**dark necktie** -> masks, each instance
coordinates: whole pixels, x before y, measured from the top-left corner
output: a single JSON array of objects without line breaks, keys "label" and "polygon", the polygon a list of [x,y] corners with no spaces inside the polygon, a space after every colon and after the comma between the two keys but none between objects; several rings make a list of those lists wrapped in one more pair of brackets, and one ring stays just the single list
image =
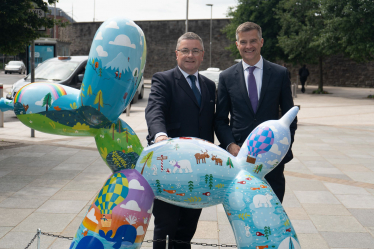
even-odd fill
[{"label": "dark necktie", "polygon": [[248,67],[249,72],[248,79],[248,93],[251,103],[254,112],[255,114],[257,110],[258,100],[258,95],[256,81],[253,72],[256,68],[257,67]]},{"label": "dark necktie", "polygon": [[192,90],[197,100],[199,107],[201,104],[201,95],[196,85],[196,76],[194,75],[190,75],[188,76],[190,79],[192,84],[191,85]]}]

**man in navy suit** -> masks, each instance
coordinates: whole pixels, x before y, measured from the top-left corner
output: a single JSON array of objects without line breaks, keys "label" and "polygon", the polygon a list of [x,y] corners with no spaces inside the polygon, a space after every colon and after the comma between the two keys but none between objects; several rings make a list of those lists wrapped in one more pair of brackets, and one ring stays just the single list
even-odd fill
[{"label": "man in navy suit", "polygon": [[[216,135],[222,147],[228,150],[232,155],[236,156],[247,137],[253,129],[263,122],[270,120],[278,120],[280,107],[282,115],[294,106],[290,85],[289,77],[286,68],[263,59],[261,55],[261,49],[264,42],[260,25],[250,22],[246,22],[237,27],[236,34],[236,45],[242,57],[242,61],[222,72],[219,79],[215,127]],[[281,163],[265,177],[268,182],[282,203],[285,191],[284,165],[293,158],[291,147]],[[290,126],[292,144],[297,126],[297,119],[295,119]]]},{"label": "man in navy suit", "polygon": [[[198,68],[203,60],[204,52],[203,42],[199,36],[191,32],[187,32],[178,39],[175,53],[178,66],[173,69],[163,72],[159,72],[153,75],[152,82],[151,91],[145,113],[148,129],[148,134],[147,139],[149,144],[155,143],[175,137],[195,137],[214,142],[214,130],[215,92],[216,88],[214,82],[203,76],[198,73]],[[170,240],[180,240],[189,243],[195,233],[201,209],[191,209],[175,206],[160,200],[154,200],[153,214],[155,218],[154,239],[165,239],[168,234]],[[171,243],[169,248],[191,248],[190,244]],[[165,242],[154,242],[153,247],[157,249],[165,249]]]}]

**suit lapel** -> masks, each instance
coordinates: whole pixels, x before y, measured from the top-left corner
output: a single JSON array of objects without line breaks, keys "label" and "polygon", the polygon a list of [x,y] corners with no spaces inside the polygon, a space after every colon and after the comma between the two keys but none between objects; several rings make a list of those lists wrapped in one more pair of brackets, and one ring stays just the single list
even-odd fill
[{"label": "suit lapel", "polygon": [[190,86],[185,78],[178,68],[177,66],[175,69],[175,80],[176,84],[182,88],[185,92],[194,102],[197,106],[199,106],[196,98]]},{"label": "suit lapel", "polygon": [[248,94],[248,91],[246,85],[244,77],[244,74],[242,62],[241,62],[237,64],[235,76],[235,82],[239,82],[239,88],[238,88],[242,95],[242,97],[245,101],[250,111],[251,111],[253,115],[254,113]]},{"label": "suit lapel", "polygon": [[209,92],[204,80],[203,79],[200,75],[200,74],[198,75],[199,81],[201,92],[201,98],[202,96],[201,101],[200,112],[202,111],[204,107],[204,103],[207,101],[209,101]]},{"label": "suit lapel", "polygon": [[258,107],[258,110],[264,98],[266,92],[268,88],[271,76],[271,66],[269,62],[264,59],[263,62],[263,75],[261,91],[260,96]]}]

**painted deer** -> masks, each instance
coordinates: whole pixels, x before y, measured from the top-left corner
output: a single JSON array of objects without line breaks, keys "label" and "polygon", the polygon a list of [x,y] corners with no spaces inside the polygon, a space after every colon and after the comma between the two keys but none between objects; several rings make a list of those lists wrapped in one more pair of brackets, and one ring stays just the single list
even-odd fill
[{"label": "painted deer", "polygon": [[212,154],[211,156],[213,157],[211,158],[214,162],[215,160],[215,164],[218,165],[222,166],[222,159],[218,158],[217,159],[217,155],[215,156]]},{"label": "painted deer", "polygon": [[201,152],[202,150],[202,154],[198,153],[195,154],[196,162],[198,164],[200,163],[200,159],[202,163],[206,163],[206,158],[209,158],[208,152],[206,149],[205,153],[202,149]]}]

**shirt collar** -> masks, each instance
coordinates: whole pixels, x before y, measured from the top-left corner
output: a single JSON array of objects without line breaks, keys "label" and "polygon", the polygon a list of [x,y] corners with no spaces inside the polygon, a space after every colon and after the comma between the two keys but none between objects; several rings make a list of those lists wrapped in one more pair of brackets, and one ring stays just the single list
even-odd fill
[{"label": "shirt collar", "polygon": [[[261,56],[259,61],[254,65],[255,67],[262,70],[263,68],[263,60],[262,56]],[[244,60],[242,60],[243,70],[245,70],[249,67],[251,67],[250,65],[244,62]]]},{"label": "shirt collar", "polygon": [[[185,72],[178,66],[179,69],[185,78],[188,79],[186,78],[190,75],[189,74]],[[196,79],[198,79],[198,71],[197,71],[192,75],[195,75]]]}]

